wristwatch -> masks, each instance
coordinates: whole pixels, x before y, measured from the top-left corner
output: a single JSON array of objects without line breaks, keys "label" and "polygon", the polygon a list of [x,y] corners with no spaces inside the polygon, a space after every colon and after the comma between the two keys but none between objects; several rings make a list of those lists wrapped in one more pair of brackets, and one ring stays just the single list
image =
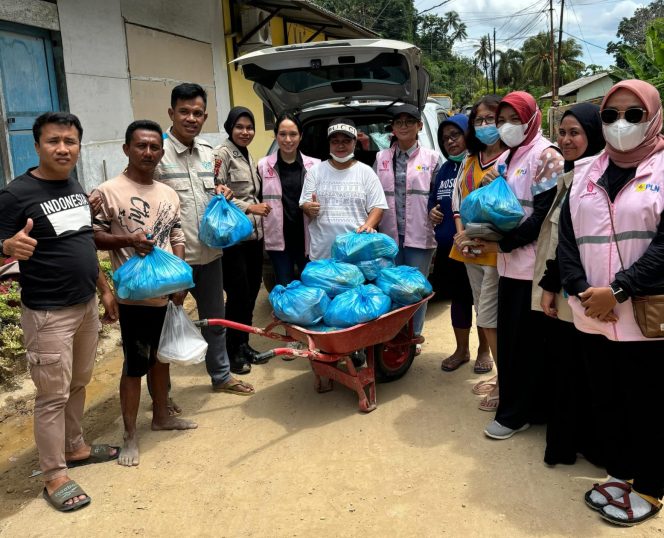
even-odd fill
[{"label": "wristwatch", "polygon": [[623,303],[629,298],[627,294],[621,287],[616,284],[610,284],[610,286],[617,303]]}]

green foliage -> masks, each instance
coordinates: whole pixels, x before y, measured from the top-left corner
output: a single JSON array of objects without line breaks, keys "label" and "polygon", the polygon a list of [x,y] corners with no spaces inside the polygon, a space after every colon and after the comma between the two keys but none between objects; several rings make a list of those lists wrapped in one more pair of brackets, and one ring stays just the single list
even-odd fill
[{"label": "green foliage", "polygon": [[664,18],[659,18],[652,21],[646,30],[644,49],[628,45],[620,45],[621,56],[627,65],[627,69],[616,69],[612,74],[622,79],[635,78],[648,82],[654,86],[661,92],[664,88]]},{"label": "green foliage", "polygon": [[20,327],[20,294],[18,282],[14,282],[8,285],[4,285],[0,286],[0,383],[6,383],[16,371],[17,361],[25,352],[23,345],[23,333]]},{"label": "green foliage", "polygon": [[631,70],[631,65],[624,54],[624,46],[644,51],[646,46],[646,31],[651,21],[658,18],[664,17],[664,0],[656,0],[648,5],[636,9],[632,17],[626,17],[622,19],[618,26],[618,30],[616,35],[619,39],[615,42],[609,42],[607,46],[607,52],[614,55],[616,61],[616,65],[619,70]]}]

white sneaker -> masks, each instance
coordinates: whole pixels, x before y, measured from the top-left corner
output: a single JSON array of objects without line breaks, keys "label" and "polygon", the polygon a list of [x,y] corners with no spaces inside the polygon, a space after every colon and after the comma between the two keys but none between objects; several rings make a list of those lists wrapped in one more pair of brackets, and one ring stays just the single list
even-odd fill
[{"label": "white sneaker", "polygon": [[501,440],[507,439],[511,437],[517,433],[522,432],[526,430],[531,426],[527,423],[520,428],[516,429],[512,429],[502,425],[498,421],[494,420],[488,424],[484,431],[485,435],[489,437],[494,439]]}]

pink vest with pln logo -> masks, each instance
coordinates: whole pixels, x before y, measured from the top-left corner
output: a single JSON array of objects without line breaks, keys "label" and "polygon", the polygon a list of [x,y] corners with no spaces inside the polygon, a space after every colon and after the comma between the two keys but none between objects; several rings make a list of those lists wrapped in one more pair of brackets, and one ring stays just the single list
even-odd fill
[{"label": "pink vest with pln logo", "polygon": [[[507,183],[518,199],[524,211],[522,222],[532,215],[534,211],[534,195],[556,186],[557,178],[553,178],[550,185],[535,182],[538,167],[540,163],[542,154],[548,147],[552,147],[552,143],[540,134],[529,144],[518,148],[510,162],[505,177]],[[534,274],[536,254],[536,241],[507,253],[498,253],[497,260],[497,268],[500,276],[522,280],[532,280]],[[504,163],[509,153],[505,153],[499,159],[497,164]]]},{"label": "pink vest with pln logo", "polygon": [[[285,247],[283,228],[284,218],[283,214],[282,191],[281,181],[275,167],[278,156],[278,151],[258,161],[258,170],[263,182],[263,201],[271,207],[270,215],[263,219],[264,239],[265,250],[272,251],[283,251]],[[307,172],[311,167],[320,162],[320,160],[301,154],[304,168]],[[309,253],[309,246],[308,217],[304,214],[305,255]]]},{"label": "pink vest with pln logo", "polygon": [[[625,268],[629,267],[642,256],[656,235],[664,205],[664,151],[660,151],[644,161],[638,166],[635,177],[620,190],[612,204],[606,190],[597,183],[609,164],[608,154],[601,155],[588,170],[584,177],[575,177],[569,196],[570,210],[575,237],[588,283],[593,287],[608,287],[622,268],[618,248]],[[613,341],[631,341],[654,340],[645,338],[636,324],[630,299],[614,307],[614,311],[619,320],[615,323],[608,323],[587,317],[578,298],[570,296],[569,303],[572,310],[575,326],[584,333],[601,334]],[[611,226],[611,213],[613,217],[615,237]]]},{"label": "pink vest with pln logo", "polygon": [[[404,246],[423,249],[432,249],[436,247],[433,226],[428,217],[428,199],[433,179],[432,175],[440,158],[434,150],[418,147],[412,154],[407,162],[406,183],[406,216],[404,242]],[[396,144],[390,148],[379,152],[376,156],[376,170],[386,197],[388,208],[383,214],[379,227],[379,231],[391,237],[398,243],[397,215],[396,211],[394,157],[396,150]]]}]

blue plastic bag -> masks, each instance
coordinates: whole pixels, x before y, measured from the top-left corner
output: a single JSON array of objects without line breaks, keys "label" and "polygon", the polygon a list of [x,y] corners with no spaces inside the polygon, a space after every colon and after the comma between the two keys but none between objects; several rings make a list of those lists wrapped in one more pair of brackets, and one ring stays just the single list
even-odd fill
[{"label": "blue plastic bag", "polygon": [[331,327],[326,325],[322,322],[306,328],[309,330],[315,332],[320,332],[322,333],[335,331],[342,330],[342,328],[338,327]]},{"label": "blue plastic bag", "polygon": [[323,289],[330,297],[332,297],[363,284],[365,279],[360,269],[354,265],[330,259],[323,259],[309,262],[305,267],[301,275],[301,280],[304,285]]},{"label": "blue plastic bag", "polygon": [[324,316],[324,323],[329,326],[342,327],[348,327],[373,320],[388,312],[391,307],[391,299],[376,286],[372,284],[366,284],[338,295],[332,300]]},{"label": "blue plastic bag", "polygon": [[199,239],[209,247],[221,249],[237,244],[253,233],[253,224],[247,216],[231,202],[227,201],[223,195],[219,194],[214,196],[207,206],[202,219],[199,231]]},{"label": "blue plastic bag", "polygon": [[286,287],[278,285],[270,292],[269,299],[275,314],[278,318],[289,323],[305,326],[313,325],[321,321],[331,301],[323,289],[303,285],[300,281],[294,280]]},{"label": "blue plastic bag", "polygon": [[418,302],[432,293],[432,286],[424,275],[416,268],[403,265],[395,267],[383,269],[375,282],[376,286],[380,288],[384,293],[390,297],[393,303],[403,306]]},{"label": "blue plastic bag", "polygon": [[464,226],[468,223],[487,223],[492,225],[500,231],[507,232],[517,227],[524,215],[521,205],[503,177],[499,176],[488,185],[474,190],[468,194],[461,203],[460,212]]},{"label": "blue plastic bag", "polygon": [[173,254],[155,246],[150,253],[144,256],[135,255],[130,258],[113,273],[113,282],[117,295],[120,299],[133,300],[142,300],[160,297],[194,287],[192,269],[188,264]]},{"label": "blue plastic bag", "polygon": [[393,259],[398,253],[398,246],[394,240],[389,236],[381,233],[367,233],[347,232],[336,237],[331,248],[332,258],[344,262],[355,263],[361,261],[365,261],[374,260],[378,258],[388,258]]},{"label": "blue plastic bag", "polygon": [[371,260],[354,262],[356,266],[358,266],[364,275],[366,280],[371,281],[376,279],[382,269],[390,267],[394,267],[394,261],[390,258],[379,258]]}]

